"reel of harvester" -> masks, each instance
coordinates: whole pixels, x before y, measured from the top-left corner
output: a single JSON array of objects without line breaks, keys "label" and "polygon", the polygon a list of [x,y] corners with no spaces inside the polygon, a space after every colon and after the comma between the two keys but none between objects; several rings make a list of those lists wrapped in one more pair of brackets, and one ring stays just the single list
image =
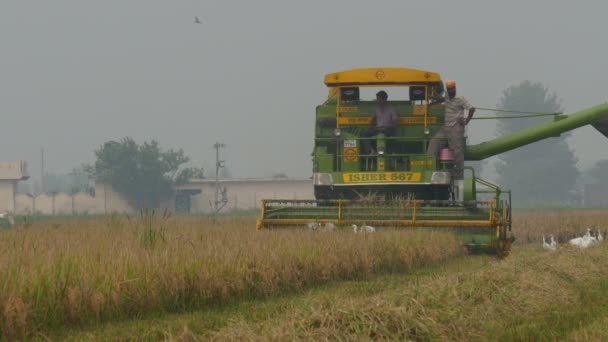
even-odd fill
[{"label": "reel of harvester", "polygon": [[305,227],[312,221],[322,223],[332,223],[337,226],[349,226],[353,224],[365,224],[380,227],[388,227],[396,229],[435,229],[452,231],[472,253],[495,253],[499,258],[507,257],[513,240],[511,236],[511,218],[510,201],[493,199],[486,201],[472,201],[408,200],[262,200],[262,216],[257,222],[257,229],[296,227]]}]

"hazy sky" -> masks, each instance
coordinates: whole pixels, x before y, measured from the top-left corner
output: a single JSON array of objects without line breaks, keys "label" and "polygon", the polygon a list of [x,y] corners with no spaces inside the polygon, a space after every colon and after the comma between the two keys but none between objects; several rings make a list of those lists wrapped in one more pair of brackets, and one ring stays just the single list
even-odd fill
[{"label": "hazy sky", "polygon": [[[45,147],[47,171],[61,173],[94,159],[93,151],[106,141],[131,136],[139,143],[156,138],[164,148],[182,148],[196,166],[214,167],[214,141],[226,142],[225,159],[234,176],[266,176],[280,172],[303,177],[310,175],[314,109],[326,96],[323,74],[351,68],[383,66],[420,68],[439,72],[444,79],[457,79],[459,91],[478,107],[495,107],[504,89],[525,80],[540,81],[559,94],[568,113],[608,101],[608,39],[605,25],[608,3],[604,1],[373,1],[286,1],[107,0],[99,1],[73,0],[36,1],[6,0],[0,1],[0,108],[3,121],[0,127],[1,161],[27,159],[32,176],[39,177],[40,148]],[[579,166],[588,167],[596,160],[608,158],[608,140],[592,128],[578,129],[569,140],[579,157]],[[485,120],[471,123],[469,133],[476,142],[492,136],[495,128]],[[204,24],[194,24],[194,16],[200,17]]]}]

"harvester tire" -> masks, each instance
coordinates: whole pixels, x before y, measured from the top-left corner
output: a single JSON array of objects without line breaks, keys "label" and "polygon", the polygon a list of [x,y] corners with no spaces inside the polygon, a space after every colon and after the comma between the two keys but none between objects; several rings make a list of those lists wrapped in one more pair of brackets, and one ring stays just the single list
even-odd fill
[{"label": "harvester tire", "polygon": [[509,256],[511,250],[511,246],[514,240],[512,237],[504,240],[499,240],[497,243],[497,256],[499,259],[503,259]]}]

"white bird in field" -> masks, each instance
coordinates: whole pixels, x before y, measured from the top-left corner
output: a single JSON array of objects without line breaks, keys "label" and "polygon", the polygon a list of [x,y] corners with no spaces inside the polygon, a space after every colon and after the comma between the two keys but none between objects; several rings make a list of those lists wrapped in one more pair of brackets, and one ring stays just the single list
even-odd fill
[{"label": "white bird in field", "polygon": [[8,212],[2,212],[4,213],[0,213],[0,219],[5,219],[11,226],[15,224],[15,221],[13,216]]},{"label": "white bird in field", "polygon": [[587,232],[581,237],[574,238],[570,240],[569,239],[569,244],[581,248],[586,248],[593,244],[597,242],[597,239],[590,234],[590,229],[587,229]]},{"label": "white bird in field", "polygon": [[550,242],[548,243],[546,242],[545,237],[543,234],[543,248],[550,251],[555,251],[557,247],[557,243],[556,242],[553,235],[550,235]]},{"label": "white bird in field", "polygon": [[604,240],[603,235],[602,235],[600,230],[598,227],[597,232],[597,241],[599,242]]},{"label": "white bird in field", "polygon": [[321,227],[321,223],[319,222],[309,222],[308,221],[307,226],[310,230],[316,230]]},{"label": "white bird in field", "polygon": [[597,238],[592,235],[591,233],[591,229],[589,228],[587,228],[587,231],[584,237],[588,242],[590,245],[593,244],[597,243]]},{"label": "white bird in field", "polygon": [[372,233],[376,231],[376,230],[374,227],[366,225],[363,225],[359,227],[355,224],[352,225],[352,226],[354,233]]},{"label": "white bird in field", "polygon": [[569,240],[569,244],[580,248],[585,248],[589,246],[584,243],[584,238],[582,237],[578,237]]},{"label": "white bird in field", "polygon": [[330,231],[328,232],[334,231],[336,227],[334,223],[330,222],[326,222],[324,225],[323,230],[326,231]]}]

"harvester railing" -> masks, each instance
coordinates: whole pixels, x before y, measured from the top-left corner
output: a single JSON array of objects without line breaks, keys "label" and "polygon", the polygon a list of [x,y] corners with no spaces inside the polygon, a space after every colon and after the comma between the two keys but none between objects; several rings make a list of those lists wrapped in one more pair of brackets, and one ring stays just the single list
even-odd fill
[{"label": "harvester railing", "polygon": [[495,200],[483,201],[461,201],[399,200],[395,201],[383,200],[262,200],[262,215],[258,228],[288,226],[300,226],[305,227],[308,222],[332,223],[339,225],[362,224],[369,224],[381,226],[408,227],[451,227],[470,228],[492,227],[500,225],[503,203]]},{"label": "harvester railing", "polygon": [[498,207],[501,207],[503,211],[502,217],[504,218],[504,224],[507,230],[512,232],[512,223],[511,196],[512,194],[510,190],[502,189],[496,185],[492,183],[474,176],[474,169],[468,167],[464,167],[472,170],[475,181],[480,184],[492,190],[483,190],[485,189],[476,190],[476,194],[489,193],[493,194],[495,199],[500,199],[502,194],[506,194],[508,198],[507,200],[501,200],[501,205]]}]

